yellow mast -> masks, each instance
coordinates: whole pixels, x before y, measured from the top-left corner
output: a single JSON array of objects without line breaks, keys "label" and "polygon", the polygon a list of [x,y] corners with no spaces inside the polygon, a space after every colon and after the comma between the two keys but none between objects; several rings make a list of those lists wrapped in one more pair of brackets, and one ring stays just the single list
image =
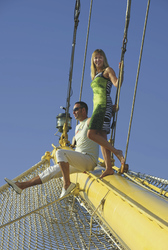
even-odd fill
[{"label": "yellow mast", "polygon": [[80,195],[91,207],[113,234],[117,236],[122,245],[127,249],[158,249],[167,249],[168,239],[168,200],[163,198],[136,184],[118,174],[104,177],[103,180],[97,179],[96,176],[90,173],[71,174],[71,181],[79,184],[80,191]]}]

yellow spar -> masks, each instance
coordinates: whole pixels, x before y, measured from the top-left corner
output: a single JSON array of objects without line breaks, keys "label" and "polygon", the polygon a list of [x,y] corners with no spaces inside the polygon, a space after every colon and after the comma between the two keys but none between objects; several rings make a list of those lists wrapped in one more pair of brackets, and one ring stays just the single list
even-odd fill
[{"label": "yellow spar", "polygon": [[96,176],[90,173],[71,174],[71,181],[79,184],[80,193],[81,197],[88,202],[96,213],[110,230],[110,231],[114,233],[126,249],[157,249],[168,250],[168,202],[167,200],[136,184],[118,174],[111,176],[107,176],[101,180],[97,179]]}]

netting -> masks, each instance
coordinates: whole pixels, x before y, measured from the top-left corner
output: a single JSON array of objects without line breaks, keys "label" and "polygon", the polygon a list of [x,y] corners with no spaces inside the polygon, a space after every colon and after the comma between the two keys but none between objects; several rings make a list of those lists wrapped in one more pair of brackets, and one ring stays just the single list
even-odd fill
[{"label": "netting", "polygon": [[133,171],[128,171],[128,174],[125,174],[126,177],[135,182],[140,184],[144,187],[148,188],[148,189],[164,198],[168,199],[168,180],[161,178],[153,176],[147,174],[143,174],[139,172],[137,173]]},{"label": "netting", "polygon": [[[1,206],[0,223],[0,250],[11,249],[90,249],[123,249],[118,241],[103,225],[98,218],[95,217],[92,224],[92,228],[90,228],[91,209],[78,197],[77,199],[72,195],[60,201],[57,201],[62,189],[62,179],[54,179],[42,185],[38,185],[24,190],[21,195],[16,194],[7,184],[0,188],[0,202]],[[42,161],[15,179],[21,181],[25,181],[34,177],[44,170],[45,168],[49,166],[47,161]]]},{"label": "netting", "polygon": [[[16,194],[15,191],[6,184],[0,188],[0,250],[13,249],[97,249],[124,249],[124,248],[116,237],[103,223],[100,217],[94,215],[92,224],[90,223],[92,216],[93,210],[91,206],[79,196],[76,198],[72,195],[62,200],[57,200],[60,195],[62,188],[62,179],[53,179],[44,184],[31,187],[24,190],[21,195]],[[122,178],[128,178],[143,185],[167,199],[168,195],[168,180],[162,179],[148,175],[147,175],[130,171]],[[24,181],[28,180],[36,176],[48,167],[50,163],[46,160],[43,160],[16,178],[14,180]]]}]

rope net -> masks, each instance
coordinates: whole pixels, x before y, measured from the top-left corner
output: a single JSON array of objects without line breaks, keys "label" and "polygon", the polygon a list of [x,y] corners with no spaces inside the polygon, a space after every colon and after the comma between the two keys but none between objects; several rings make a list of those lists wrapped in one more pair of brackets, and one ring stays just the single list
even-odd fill
[{"label": "rope net", "polygon": [[[92,228],[90,228],[90,223],[91,213],[93,212],[85,202],[78,198],[76,198],[72,195],[62,200],[57,201],[62,189],[62,179],[53,179],[44,184],[31,187],[24,190],[21,195],[18,194],[6,184],[0,188],[0,202],[1,206],[0,213],[0,250],[11,249],[92,249],[123,249],[116,238],[105,228],[98,218],[93,218]],[[36,176],[46,168],[49,166],[48,161],[42,161],[15,179],[19,181],[26,181]],[[91,231],[91,238],[90,235],[90,229]]]},{"label": "rope net", "polygon": [[[44,184],[31,187],[24,190],[20,196],[11,188],[6,184],[0,188],[0,250],[13,249],[88,249],[124,249],[121,242],[121,239],[117,239],[116,235],[107,228],[106,227],[100,217],[96,215],[92,216],[94,211],[92,207],[79,196],[76,198],[72,195],[62,200],[57,200],[60,195],[62,188],[62,178],[55,178]],[[139,173],[128,171],[128,173],[123,175],[123,178],[128,178],[133,181],[140,182],[140,184],[150,189],[167,199],[168,195],[168,180],[161,179],[156,177]],[[43,160],[15,179],[19,181],[26,181],[36,176],[50,166],[48,160]],[[92,218],[92,225],[90,222]]]},{"label": "rope net", "polygon": [[143,174],[139,172],[138,173],[133,171],[130,171],[129,169],[128,174],[125,174],[126,178],[128,178],[134,182],[139,182],[144,188],[146,187],[150,190],[156,194],[160,195],[162,197],[167,199],[168,197],[168,180],[166,179],[161,178],[153,176],[147,174]]}]

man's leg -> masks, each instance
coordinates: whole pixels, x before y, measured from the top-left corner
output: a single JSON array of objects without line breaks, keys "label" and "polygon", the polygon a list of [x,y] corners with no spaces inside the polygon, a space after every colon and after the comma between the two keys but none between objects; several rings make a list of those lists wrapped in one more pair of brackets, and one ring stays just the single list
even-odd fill
[{"label": "man's leg", "polygon": [[23,190],[23,189],[36,185],[42,184],[42,182],[39,176],[39,175],[35,177],[30,180],[29,180],[25,182],[17,182],[15,183],[19,188]]},{"label": "man's leg", "polygon": [[71,182],[70,181],[69,165],[69,163],[67,162],[59,162],[59,166],[61,170],[63,178],[64,183],[63,186],[66,191],[67,189],[70,185]]},{"label": "man's leg", "polygon": [[40,184],[42,184],[42,182],[39,176],[37,176],[32,179],[28,181],[24,182],[16,182],[7,178],[4,178],[5,181],[13,188],[16,193],[21,194],[23,189],[28,188],[28,187]]},{"label": "man's leg", "polygon": [[56,151],[56,155],[57,161],[59,164],[63,177],[63,181],[64,181],[63,185],[63,189],[60,198],[67,194],[68,193],[74,188],[75,184],[71,183],[70,180],[70,171],[72,174],[72,165],[75,170],[75,172],[81,172],[93,170],[96,164],[87,154],[82,154],[82,153],[69,150],[60,149]]},{"label": "man's leg", "polygon": [[[62,174],[59,166],[58,164],[56,165],[48,167],[48,168],[44,171],[35,177],[27,181],[23,182],[15,182],[6,178],[5,179],[5,180],[9,185],[13,187],[13,188],[17,193],[21,193],[21,190],[25,189],[32,186],[41,184],[47,182],[53,178],[57,178],[62,176]],[[71,169],[74,171],[75,171],[75,169]],[[18,186],[19,190],[17,188]]]},{"label": "man's leg", "polygon": [[70,175],[69,164],[70,163],[61,161],[60,163],[59,161],[59,165],[63,176],[63,186],[62,191],[60,197],[61,198],[62,198],[67,195],[75,188],[76,184],[70,182]]}]

